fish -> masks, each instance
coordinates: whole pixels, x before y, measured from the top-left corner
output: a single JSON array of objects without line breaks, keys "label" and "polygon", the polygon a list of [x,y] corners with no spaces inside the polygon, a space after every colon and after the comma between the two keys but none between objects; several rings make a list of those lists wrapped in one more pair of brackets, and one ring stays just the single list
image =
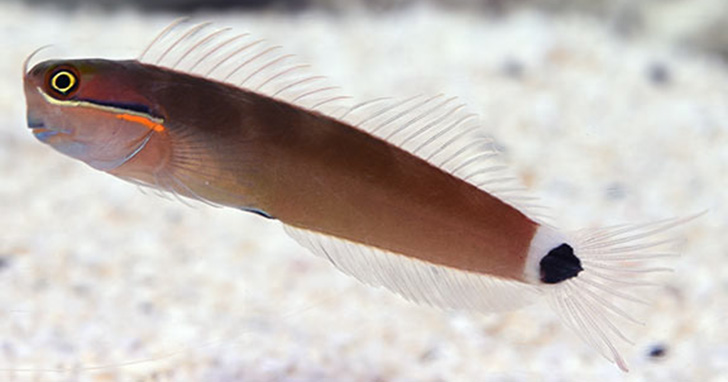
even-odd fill
[{"label": "fish", "polygon": [[178,20],[163,29],[135,60],[111,60],[98,58],[45,60],[28,68],[32,55],[23,63],[23,83],[27,107],[27,123],[35,138],[61,153],[128,182],[170,193],[180,199],[234,208],[278,221],[298,243],[345,273],[369,285],[388,289],[408,300],[445,309],[485,312],[507,311],[545,300],[565,325],[608,360],[625,372],[629,369],[620,349],[631,341],[621,328],[627,324],[645,325],[633,316],[633,304],[647,304],[642,287],[658,285],[652,278],[670,269],[661,263],[678,255],[672,231],[696,216],[569,231],[557,228],[547,212],[510,171],[493,138],[456,97],[419,95],[402,99],[379,98],[354,104],[334,86],[276,46],[230,28]]}]

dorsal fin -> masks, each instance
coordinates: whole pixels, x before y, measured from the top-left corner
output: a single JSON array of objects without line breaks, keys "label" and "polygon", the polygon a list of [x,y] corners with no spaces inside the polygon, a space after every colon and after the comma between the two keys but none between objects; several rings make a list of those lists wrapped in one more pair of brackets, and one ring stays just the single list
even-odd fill
[{"label": "dorsal fin", "polygon": [[355,105],[336,117],[347,123],[393,144],[464,180],[510,204],[538,222],[546,224],[548,219],[541,206],[535,203],[536,198],[530,196],[525,188],[509,170],[502,158],[493,139],[479,123],[475,114],[468,112],[464,104],[460,103],[457,98],[440,95],[426,97],[421,95],[399,100],[392,100],[381,98]]},{"label": "dorsal fin", "polygon": [[349,98],[341,93],[338,88],[328,83],[325,77],[311,74],[307,65],[296,63],[293,59],[294,55],[282,53],[280,46],[268,44],[264,39],[256,39],[248,33],[239,33],[230,28],[215,28],[209,21],[190,25],[187,19],[178,19],[159,33],[137,59],[141,62],[222,82],[253,91],[311,110],[323,111],[338,110],[344,107],[338,103]]},{"label": "dorsal fin", "polygon": [[186,19],[180,19],[167,26],[139,56],[138,61],[227,83],[290,103],[302,108],[320,112],[389,142],[405,150],[499,198],[540,223],[546,224],[548,219],[542,208],[510,172],[499,154],[494,141],[478,123],[475,114],[469,113],[456,97],[436,96],[416,96],[399,100],[380,98],[349,106],[348,97],[340,94],[337,87],[328,84],[325,77],[310,74],[307,65],[294,62],[292,55],[282,53],[280,46],[271,45],[246,33],[236,33],[230,28],[215,28],[209,21],[190,25]]}]

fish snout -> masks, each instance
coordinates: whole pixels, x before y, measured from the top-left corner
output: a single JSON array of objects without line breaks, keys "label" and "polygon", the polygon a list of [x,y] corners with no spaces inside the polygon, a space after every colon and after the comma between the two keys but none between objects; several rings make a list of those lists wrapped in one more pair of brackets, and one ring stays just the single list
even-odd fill
[{"label": "fish snout", "polygon": [[32,130],[33,135],[39,140],[44,143],[48,141],[51,137],[57,135],[59,131],[56,131],[46,128],[45,124],[43,120],[35,116],[28,112],[27,119],[27,123],[28,127]]}]

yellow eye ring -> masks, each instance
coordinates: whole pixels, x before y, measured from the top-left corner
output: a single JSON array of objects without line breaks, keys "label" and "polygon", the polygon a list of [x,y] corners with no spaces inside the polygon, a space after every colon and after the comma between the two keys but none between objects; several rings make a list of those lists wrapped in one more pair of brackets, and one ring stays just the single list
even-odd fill
[{"label": "yellow eye ring", "polygon": [[67,95],[74,90],[77,84],[77,78],[75,74],[68,70],[62,69],[53,74],[50,79],[50,87],[55,91],[62,95]]}]

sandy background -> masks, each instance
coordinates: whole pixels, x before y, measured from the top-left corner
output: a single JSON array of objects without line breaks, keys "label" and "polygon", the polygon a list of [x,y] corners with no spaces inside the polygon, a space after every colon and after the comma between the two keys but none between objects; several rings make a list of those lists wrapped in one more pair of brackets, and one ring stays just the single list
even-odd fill
[{"label": "sandy background", "polygon": [[[533,11],[526,7],[494,16],[467,10],[450,11],[421,5],[388,13],[315,11],[206,14],[198,17],[247,30],[281,44],[357,98],[445,93],[461,96],[499,140],[510,163],[565,228],[578,228],[685,215],[708,208],[709,213],[685,229],[685,255],[673,264],[675,269],[635,337],[636,345],[625,352],[633,371],[625,376],[563,328],[545,305],[497,316],[456,313],[415,306],[387,292],[364,287],[293,243],[277,223],[229,209],[191,208],[147,193],[58,154],[35,140],[25,127],[20,62],[35,48],[50,43],[58,45],[46,57],[135,57],[156,32],[179,14],[117,9],[110,13],[82,6],[72,11],[0,1],[0,261],[0,381],[255,381],[398,381],[728,381],[728,273],[725,232],[728,227],[728,68],[721,61],[720,33],[705,40],[703,27],[723,15],[715,1],[672,1],[673,8],[639,9],[637,28],[620,29],[613,13]],[[667,349],[663,357],[648,356],[657,345]]]}]

